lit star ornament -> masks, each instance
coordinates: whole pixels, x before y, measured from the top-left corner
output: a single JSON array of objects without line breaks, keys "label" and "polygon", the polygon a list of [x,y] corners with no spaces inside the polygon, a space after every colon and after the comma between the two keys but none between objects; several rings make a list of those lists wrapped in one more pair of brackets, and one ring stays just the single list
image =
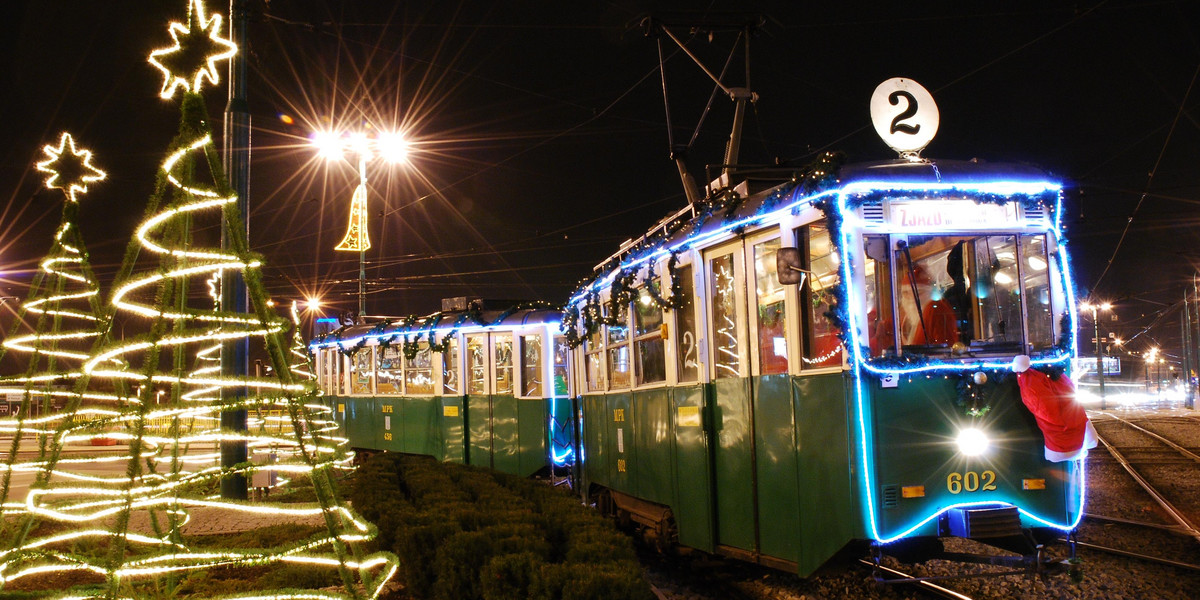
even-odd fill
[{"label": "lit star ornament", "polygon": [[159,96],[164,99],[170,99],[174,96],[176,89],[181,87],[186,91],[198,93],[205,78],[213,85],[220,83],[216,63],[231,58],[237,51],[237,46],[231,40],[219,37],[223,18],[219,13],[207,16],[203,0],[189,0],[187,25],[173,21],[169,26],[169,32],[175,44],[171,47],[154,50],[149,57],[149,62],[161,71],[166,79]]},{"label": "lit star ornament", "polygon": [[47,159],[35,164],[37,171],[49,174],[44,183],[48,189],[63,189],[70,202],[77,202],[77,194],[88,193],[87,184],[106,179],[106,173],[91,164],[92,154],[89,150],[78,148],[72,136],[64,131],[57,147],[49,144],[42,148]]}]

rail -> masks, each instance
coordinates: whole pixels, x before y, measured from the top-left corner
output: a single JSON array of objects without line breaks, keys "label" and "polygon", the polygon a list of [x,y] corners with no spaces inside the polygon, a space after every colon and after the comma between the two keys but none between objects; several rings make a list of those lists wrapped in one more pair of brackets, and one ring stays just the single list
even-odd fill
[{"label": "rail", "polygon": [[929,581],[925,578],[915,577],[907,573],[878,564],[866,559],[860,558],[858,562],[880,572],[893,576],[892,580],[884,580],[884,583],[898,583],[909,584],[940,597],[955,600],[972,600],[972,598],[953,590],[940,586]]},{"label": "rail", "polygon": [[1200,530],[1137,471],[1119,450],[1097,433],[1097,438],[1117,461],[1146,492],[1167,512],[1169,517],[1183,528],[1186,535],[1200,541]]}]

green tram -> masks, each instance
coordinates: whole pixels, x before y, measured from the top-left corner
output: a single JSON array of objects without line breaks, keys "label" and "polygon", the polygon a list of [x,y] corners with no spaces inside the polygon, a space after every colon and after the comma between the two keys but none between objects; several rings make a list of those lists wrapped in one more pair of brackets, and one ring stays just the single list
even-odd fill
[{"label": "green tram", "polygon": [[439,460],[471,464],[522,476],[564,476],[574,461],[575,449],[567,359],[569,352],[560,331],[560,312],[543,306],[518,306],[502,312],[464,301],[452,309],[421,318],[386,319],[378,322],[347,326],[312,340],[310,347],[326,403],[332,410],[342,442],[359,451],[390,451],[432,456]]},{"label": "green tram", "polygon": [[869,542],[875,552],[940,557],[943,537],[975,538],[1020,553],[1021,557],[964,557],[1042,569],[1038,543],[1074,529],[1083,512],[1083,458],[1051,462],[1036,418],[1023,403],[1012,365],[1026,359],[1040,372],[1060,376],[1076,354],[1074,292],[1060,226],[1061,184],[1030,167],[973,162],[903,160],[843,167],[833,176],[810,173],[780,185],[747,181],[673,214],[609,259],[571,296],[562,322],[574,352],[571,363],[580,399],[580,489],[588,500],[662,540],[808,575],[852,542]]}]

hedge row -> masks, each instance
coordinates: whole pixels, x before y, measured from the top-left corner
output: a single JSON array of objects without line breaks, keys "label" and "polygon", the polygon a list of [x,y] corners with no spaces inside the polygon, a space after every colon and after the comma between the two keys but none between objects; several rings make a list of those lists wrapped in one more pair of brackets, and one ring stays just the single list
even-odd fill
[{"label": "hedge row", "polygon": [[457,464],[440,463],[430,458],[396,454],[380,454],[366,461],[357,472],[350,494],[351,502],[364,517],[378,525],[380,547],[393,549],[401,561],[401,573],[409,593],[416,597],[443,600],[642,600],[653,598],[628,538],[617,532],[611,524],[564,491],[526,479]]}]

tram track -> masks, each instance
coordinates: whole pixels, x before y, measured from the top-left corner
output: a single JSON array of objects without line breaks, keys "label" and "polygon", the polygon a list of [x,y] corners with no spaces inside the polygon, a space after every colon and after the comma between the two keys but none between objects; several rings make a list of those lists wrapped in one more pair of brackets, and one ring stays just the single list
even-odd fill
[{"label": "tram track", "polygon": [[916,588],[927,594],[940,598],[945,598],[951,600],[972,600],[971,597],[932,582],[926,578],[922,578],[883,565],[879,565],[867,559],[861,558],[857,561],[878,573],[883,573],[884,579],[881,583],[889,585],[908,585]]},{"label": "tram track", "polygon": [[[1159,448],[1140,446],[1118,446],[1099,433],[1102,422],[1119,423],[1118,427],[1126,427],[1134,431],[1144,439],[1153,440],[1194,464],[1200,465],[1200,456],[1184,447],[1165,437],[1111,413],[1101,412],[1107,418],[1103,421],[1097,420],[1097,437],[1113,458],[1154,501],[1168,518],[1175,523],[1183,534],[1200,542],[1200,525],[1191,510],[1180,508],[1152,480],[1153,476],[1148,476],[1144,469],[1139,469],[1138,465],[1155,464],[1164,464],[1161,457],[1155,460],[1146,460],[1145,453],[1151,452],[1157,455],[1165,452]],[[1138,456],[1132,459],[1121,449],[1138,453]],[[1174,496],[1181,496],[1182,492],[1175,492]]]}]

